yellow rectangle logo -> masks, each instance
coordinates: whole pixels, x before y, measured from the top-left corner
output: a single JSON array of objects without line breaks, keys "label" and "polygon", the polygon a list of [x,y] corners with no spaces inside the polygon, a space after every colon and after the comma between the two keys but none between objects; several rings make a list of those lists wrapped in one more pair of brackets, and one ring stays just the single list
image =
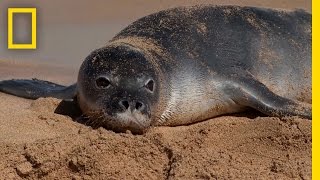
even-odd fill
[{"label": "yellow rectangle logo", "polygon": [[[36,8],[8,8],[8,49],[36,49],[37,47],[37,42],[36,44],[37,38],[37,23],[36,12]],[[32,19],[32,38],[31,44],[14,44],[13,41],[13,14],[15,13],[31,13]]]}]

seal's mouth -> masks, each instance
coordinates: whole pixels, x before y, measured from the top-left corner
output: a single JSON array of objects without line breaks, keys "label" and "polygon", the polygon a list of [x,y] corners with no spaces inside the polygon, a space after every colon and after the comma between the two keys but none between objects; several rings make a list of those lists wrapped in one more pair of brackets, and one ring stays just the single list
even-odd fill
[{"label": "seal's mouth", "polygon": [[145,132],[148,127],[150,127],[150,121],[149,117],[145,115],[138,111],[134,110],[132,111],[128,109],[127,111],[119,113],[116,113],[115,117],[115,121],[113,121],[111,125],[114,128],[112,129],[122,132],[130,130],[132,133],[140,133],[138,134]]},{"label": "seal's mouth", "polygon": [[111,130],[115,132],[125,132],[129,131],[134,134],[141,134],[145,132],[151,125],[151,121],[149,116],[143,114],[139,111],[135,110],[132,111],[129,109],[124,112],[121,112],[115,113],[111,115],[108,113],[104,111],[97,111],[86,114],[89,120],[87,121],[93,123],[87,123],[88,125],[92,124],[96,127],[103,127],[107,129]]}]

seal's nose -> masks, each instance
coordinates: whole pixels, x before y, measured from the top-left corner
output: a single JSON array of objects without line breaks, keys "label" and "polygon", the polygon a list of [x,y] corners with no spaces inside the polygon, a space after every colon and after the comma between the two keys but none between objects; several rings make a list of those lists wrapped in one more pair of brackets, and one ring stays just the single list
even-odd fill
[{"label": "seal's nose", "polygon": [[145,106],[142,102],[137,101],[136,103],[135,101],[135,109],[140,111],[144,110]]},{"label": "seal's nose", "polygon": [[130,107],[134,107],[136,109],[134,110],[143,111],[145,107],[144,103],[143,103],[139,101],[133,101],[129,102],[128,100],[120,100],[119,103],[120,106],[124,111],[130,108]]}]

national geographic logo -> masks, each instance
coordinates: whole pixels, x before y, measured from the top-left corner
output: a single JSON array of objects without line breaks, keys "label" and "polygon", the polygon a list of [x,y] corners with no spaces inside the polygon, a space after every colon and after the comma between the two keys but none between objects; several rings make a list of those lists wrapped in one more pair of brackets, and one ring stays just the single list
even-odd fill
[{"label": "national geographic logo", "polygon": [[[37,47],[37,12],[36,8],[8,8],[8,49],[36,49]],[[23,29],[17,29],[19,25],[18,23],[15,23],[15,18],[16,20],[17,15],[21,15],[27,17],[31,19],[31,25],[30,29],[26,29],[22,28]],[[18,39],[31,39],[26,41],[29,41],[27,42],[17,42]],[[22,36],[21,35],[26,36],[30,36],[31,34],[31,37],[27,37],[17,38],[17,36]],[[30,33],[23,33],[25,32],[32,32]],[[23,22],[29,22],[27,21],[29,20],[25,21]],[[18,32],[20,32],[20,35],[19,34]]]}]

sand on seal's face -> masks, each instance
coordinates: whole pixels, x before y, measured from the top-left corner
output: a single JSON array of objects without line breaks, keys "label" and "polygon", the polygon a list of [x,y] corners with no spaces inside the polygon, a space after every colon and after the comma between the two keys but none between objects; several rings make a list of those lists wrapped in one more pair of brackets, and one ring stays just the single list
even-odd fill
[{"label": "sand on seal's face", "polygon": [[[47,179],[59,178],[78,179],[189,179],[311,179],[311,121],[298,118],[291,118],[283,119],[268,117],[259,117],[251,119],[246,117],[225,116],[188,126],[173,127],[159,127],[152,129],[143,135],[117,134],[101,128],[94,130],[84,125],[73,122],[71,118],[53,113],[60,100],[49,98],[32,101],[0,93],[0,179],[19,179],[23,178],[34,179],[42,178]],[[77,1],[78,7],[73,9],[79,13],[66,14],[74,7],[74,2],[60,1],[37,1],[41,10],[46,12],[43,23],[44,28],[50,23],[54,29],[42,34],[40,41],[41,49],[27,54],[31,61],[18,61],[14,63],[4,58],[4,54],[19,58],[25,58],[24,54],[10,52],[0,45],[0,79],[17,78],[30,78],[34,77],[64,84],[70,84],[76,80],[79,65],[91,50],[108,41],[123,26],[115,27],[115,24],[127,24],[140,17],[159,10],[183,4],[194,4],[199,1],[170,0],[162,1],[113,1],[106,6],[104,0],[98,0],[94,3],[83,0]],[[270,1],[237,0],[221,1],[213,1],[208,0],[200,2],[209,3],[250,5],[286,8],[300,8],[311,9],[311,1],[290,0]],[[69,24],[73,27],[85,27],[89,29],[93,28],[92,33],[65,30],[65,24]],[[43,56],[50,58],[50,64],[61,63],[57,65],[45,65],[48,61],[35,64],[33,59]],[[109,30],[94,31],[94,24],[103,22]],[[5,0],[0,3],[0,7],[10,4],[19,4],[18,1]],[[51,36],[58,31],[57,27],[63,28],[63,32],[57,36]],[[30,0],[21,4],[32,4],[36,0]],[[65,48],[61,48],[61,37],[64,42]],[[73,66],[63,68],[65,63]],[[101,34],[106,35],[105,39],[101,40]],[[61,11],[56,14],[58,6]],[[85,9],[91,13],[83,13]]]}]

